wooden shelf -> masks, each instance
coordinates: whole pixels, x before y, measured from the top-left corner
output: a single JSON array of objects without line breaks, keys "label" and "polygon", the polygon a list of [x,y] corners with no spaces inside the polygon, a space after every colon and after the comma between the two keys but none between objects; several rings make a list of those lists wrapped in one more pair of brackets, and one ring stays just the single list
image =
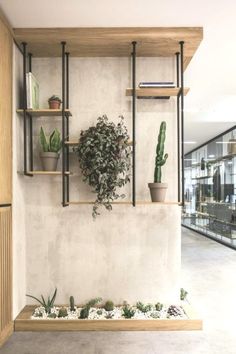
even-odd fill
[{"label": "wooden shelf", "polygon": [[[137,88],[136,91],[136,97],[140,98],[144,97],[148,98],[149,97],[153,98],[157,97],[175,97],[179,94],[180,90],[181,89],[176,87],[174,88]],[[126,96],[132,96],[132,88],[128,88],[127,90],[126,88]],[[189,93],[189,88],[185,88],[184,91],[184,95],[187,95],[188,91]]]},{"label": "wooden shelf", "polygon": [[37,319],[31,319],[31,316],[36,306],[25,306],[24,308],[15,320],[15,331],[148,331],[161,331],[184,330],[202,330],[202,321],[192,308],[186,305],[183,306],[187,317],[183,319],[149,319],[142,320],[128,319],[91,320],[85,319],[84,320],[78,319],[74,320],[52,319],[45,320]]},{"label": "wooden shelf", "polygon": [[[72,145],[77,145],[79,141],[79,139],[73,139],[71,140],[63,142],[66,144],[64,145],[74,146]],[[132,146],[133,144],[132,140],[131,142],[130,140],[128,143],[128,146]]]},{"label": "wooden shelf", "polygon": [[[136,205],[149,205],[153,204],[158,205],[156,204],[163,205],[181,205],[181,203],[168,201],[164,202],[160,202],[142,201],[136,201]],[[83,205],[90,204],[94,204],[94,201],[86,201],[80,200],[82,201],[71,201],[67,204],[70,205],[80,205],[85,204]],[[132,205],[132,201],[119,201],[115,202],[113,202],[110,204],[117,205]]]},{"label": "wooden shelf", "polygon": [[[27,109],[26,112],[33,117],[51,116],[61,116],[62,114],[62,110],[60,109],[36,109],[38,110]],[[17,111],[16,112],[22,115],[24,114],[24,110],[22,109],[17,109]],[[69,109],[66,109],[65,112],[67,116],[72,116],[72,115]]]},{"label": "wooden shelf", "polygon": [[137,41],[137,56],[146,57],[167,57],[174,56],[179,50],[179,42],[184,40],[184,68],[186,68],[201,42],[203,37],[203,27],[125,27],[87,28],[14,28],[14,37],[19,46],[23,42],[27,42],[28,51],[36,57],[57,57],[61,56],[61,48],[60,44],[62,40],[66,42],[66,49],[72,57],[130,57],[132,41]]},{"label": "wooden shelf", "polygon": [[[54,176],[57,175],[62,175],[62,172],[60,171],[40,171],[36,170],[38,171],[28,171],[29,174],[36,175],[50,175]],[[68,171],[66,171],[65,174],[67,175],[71,175],[72,173]],[[18,173],[23,175],[24,173],[23,171],[19,171]]]}]

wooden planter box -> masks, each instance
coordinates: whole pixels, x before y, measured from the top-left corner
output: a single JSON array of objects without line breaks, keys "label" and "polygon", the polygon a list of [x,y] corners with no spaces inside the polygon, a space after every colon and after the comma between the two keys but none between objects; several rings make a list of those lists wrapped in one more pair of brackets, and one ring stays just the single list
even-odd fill
[{"label": "wooden planter box", "polygon": [[202,320],[196,316],[190,306],[183,307],[188,317],[187,319],[161,319],[139,320],[131,319],[111,320],[113,319],[105,320],[86,320],[88,319],[68,320],[55,319],[45,320],[35,320],[30,318],[36,306],[25,306],[25,307],[18,316],[15,321],[15,331],[177,331],[182,330],[186,331],[193,330],[202,330]]}]

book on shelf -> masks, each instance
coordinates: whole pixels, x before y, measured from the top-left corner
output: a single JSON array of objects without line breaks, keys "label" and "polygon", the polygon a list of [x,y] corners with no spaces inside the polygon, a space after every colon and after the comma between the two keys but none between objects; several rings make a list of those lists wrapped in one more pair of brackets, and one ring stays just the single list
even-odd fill
[{"label": "book on shelf", "polygon": [[175,86],[174,82],[140,82],[139,84],[139,88],[174,88]]},{"label": "book on shelf", "polygon": [[26,89],[27,105],[27,109],[39,109],[39,84],[37,80],[34,75],[30,72],[26,73]]}]

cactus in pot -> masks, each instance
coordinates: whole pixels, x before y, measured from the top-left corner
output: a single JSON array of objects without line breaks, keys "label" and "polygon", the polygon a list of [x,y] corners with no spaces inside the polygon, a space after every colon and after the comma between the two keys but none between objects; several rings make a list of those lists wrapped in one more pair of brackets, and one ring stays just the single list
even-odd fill
[{"label": "cactus in pot", "polygon": [[166,183],[162,183],[162,167],[166,162],[168,155],[167,153],[164,153],[164,149],[166,134],[166,122],[161,122],[158,138],[158,141],[156,149],[155,167],[154,172],[154,183],[149,183],[148,185],[150,189],[151,197],[152,201],[155,202],[160,202],[164,201],[166,192],[166,190],[168,186]]},{"label": "cactus in pot", "polygon": [[40,131],[39,140],[42,150],[40,154],[43,170],[48,171],[56,171],[59,157],[59,152],[62,146],[62,143],[60,133],[57,129],[54,129],[52,133],[47,137],[44,131],[43,127],[41,127]]}]

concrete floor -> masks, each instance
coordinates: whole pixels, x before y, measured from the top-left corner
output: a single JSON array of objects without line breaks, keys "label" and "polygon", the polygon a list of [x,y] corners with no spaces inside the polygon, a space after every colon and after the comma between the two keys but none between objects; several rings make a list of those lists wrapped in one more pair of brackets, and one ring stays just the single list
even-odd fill
[{"label": "concrete floor", "polygon": [[15,333],[0,351],[1,354],[204,354],[236,354],[236,308],[235,304],[236,296],[236,285],[235,281],[236,267],[236,252],[190,231],[183,229],[182,254],[182,286],[189,291],[191,302],[201,315],[204,321],[204,330],[199,332],[99,332],[29,333]]}]

